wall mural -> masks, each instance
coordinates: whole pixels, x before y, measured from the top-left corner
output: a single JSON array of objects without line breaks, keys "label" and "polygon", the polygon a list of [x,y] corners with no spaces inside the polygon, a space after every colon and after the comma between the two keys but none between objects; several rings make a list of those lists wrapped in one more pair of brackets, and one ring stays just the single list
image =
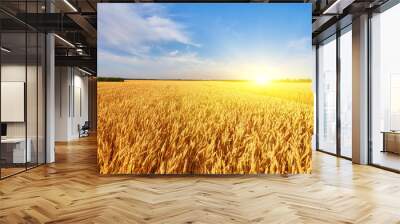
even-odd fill
[{"label": "wall mural", "polygon": [[98,163],[100,174],[294,174],[311,172],[311,146],[313,131],[313,96],[311,76],[313,72],[311,41],[311,4],[200,3],[165,4],[101,3],[98,7]]}]

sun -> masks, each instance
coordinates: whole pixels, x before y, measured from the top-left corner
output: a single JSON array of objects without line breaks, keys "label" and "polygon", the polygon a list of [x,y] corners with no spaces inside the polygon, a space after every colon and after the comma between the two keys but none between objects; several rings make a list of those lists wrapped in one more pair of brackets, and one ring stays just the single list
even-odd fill
[{"label": "sun", "polygon": [[270,79],[265,75],[258,75],[254,78],[254,82],[259,85],[265,85],[269,83],[270,81]]}]

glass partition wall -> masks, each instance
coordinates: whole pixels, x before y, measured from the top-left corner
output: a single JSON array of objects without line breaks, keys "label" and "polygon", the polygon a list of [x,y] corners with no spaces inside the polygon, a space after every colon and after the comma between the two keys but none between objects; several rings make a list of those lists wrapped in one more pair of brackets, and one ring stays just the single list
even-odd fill
[{"label": "glass partition wall", "polygon": [[350,25],[318,44],[317,57],[317,83],[318,87],[317,98],[317,150],[349,159],[352,157],[352,78],[352,38],[351,25]]},{"label": "glass partition wall", "polygon": [[[15,21],[13,17],[7,14],[0,12],[0,45],[1,49],[0,64],[0,88],[1,92],[0,103],[1,136],[0,153],[0,178],[2,179],[15,174],[45,163],[45,40],[45,35],[24,23]],[[29,2],[19,1],[18,6],[26,12],[34,12],[39,9],[39,1]],[[12,29],[6,25],[12,21]]]},{"label": "glass partition wall", "polygon": [[[389,2],[376,9],[369,19],[369,65],[369,146],[369,164],[394,171],[400,172],[400,65],[398,56],[400,51],[400,32],[398,32],[398,21],[400,21],[400,3]],[[335,36],[324,41],[317,46],[317,82],[318,86],[317,109],[317,150],[326,152],[350,159],[352,154],[352,39],[351,25],[337,32]]]},{"label": "glass partition wall", "polygon": [[339,56],[340,72],[340,87],[339,89],[340,97],[340,155],[348,158],[352,158],[352,97],[352,38],[351,25],[341,31],[340,42]]},{"label": "glass partition wall", "polygon": [[399,61],[400,43],[400,33],[398,30],[398,23],[400,20],[400,3],[382,12],[374,14],[371,20],[371,61],[370,106],[370,139],[372,143],[370,151],[370,163],[375,165],[393,170],[400,171],[400,76],[400,65]]},{"label": "glass partition wall", "polygon": [[0,147],[1,153],[1,178],[26,170],[26,161],[30,162],[29,158],[30,156],[26,149],[29,145],[26,140],[26,121],[25,114],[26,74],[26,34],[23,32],[7,33],[1,32],[1,39],[2,54],[1,59],[1,108],[1,143]]},{"label": "glass partition wall", "polygon": [[336,71],[336,36],[333,36],[320,44],[318,50],[318,98],[318,131],[317,129],[318,137],[318,149],[324,151],[331,153],[336,154],[336,142],[337,138],[336,135],[337,131],[336,126],[336,88],[336,80],[337,76]]}]

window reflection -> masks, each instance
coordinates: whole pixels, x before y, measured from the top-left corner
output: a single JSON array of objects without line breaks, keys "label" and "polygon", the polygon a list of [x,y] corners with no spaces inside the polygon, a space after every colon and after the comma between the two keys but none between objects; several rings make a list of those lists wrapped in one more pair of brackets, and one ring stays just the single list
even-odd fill
[{"label": "window reflection", "polygon": [[319,46],[318,51],[319,60],[318,63],[318,69],[319,73],[318,80],[318,90],[319,88],[318,97],[318,103],[319,109],[318,113],[319,117],[318,122],[319,127],[318,130],[318,145],[320,150],[326,151],[332,153],[336,153],[336,42],[335,37],[333,37],[325,43]]},{"label": "window reflection", "polygon": [[400,5],[397,5],[384,12],[373,16],[371,20],[372,26],[371,30],[372,32],[372,51],[371,98],[372,144],[372,163],[378,165],[393,169],[400,170],[400,105],[399,101],[400,87],[400,64],[398,58],[398,52],[400,52],[400,42],[399,44],[400,34],[397,29],[400,18]]},{"label": "window reflection", "polygon": [[350,158],[352,157],[352,37],[351,26],[342,31],[340,38],[340,110],[341,132],[340,130],[341,137],[340,139],[341,145],[340,149],[341,155]]}]

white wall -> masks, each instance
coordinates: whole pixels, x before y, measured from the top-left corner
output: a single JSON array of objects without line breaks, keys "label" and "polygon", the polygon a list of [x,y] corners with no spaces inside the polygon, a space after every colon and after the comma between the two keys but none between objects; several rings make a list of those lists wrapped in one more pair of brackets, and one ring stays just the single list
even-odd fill
[{"label": "white wall", "polygon": [[25,63],[24,65],[12,64],[5,64],[1,66],[1,77],[2,81],[20,81],[25,82]]},{"label": "white wall", "polygon": [[72,126],[71,135],[75,137],[79,137],[78,127],[77,129],[78,124],[82,126],[86,120],[87,122],[88,120],[88,77],[84,76],[81,75],[84,73],[79,72],[77,76],[77,70],[75,70],[74,81],[73,86],[74,84],[74,98],[75,102],[73,110],[75,110],[75,113],[73,113]]},{"label": "white wall", "polygon": [[78,125],[83,125],[85,121],[88,121],[88,77],[84,76],[84,73],[80,72],[78,69],[70,67],[56,67],[55,96],[55,141],[67,141],[79,138]]},{"label": "white wall", "polygon": [[68,96],[71,80],[69,73],[69,68],[65,67],[56,67],[55,70],[55,114],[54,112],[55,118],[55,141],[68,141],[69,125],[68,123],[69,119],[69,94]]}]

